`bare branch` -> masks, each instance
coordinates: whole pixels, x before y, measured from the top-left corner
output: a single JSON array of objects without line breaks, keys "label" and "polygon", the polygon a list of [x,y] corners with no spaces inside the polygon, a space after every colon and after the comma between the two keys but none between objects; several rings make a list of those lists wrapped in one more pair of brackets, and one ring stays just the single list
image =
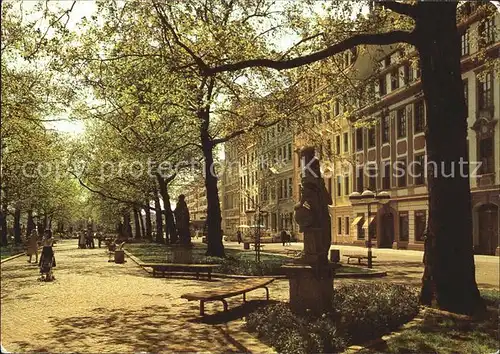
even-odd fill
[{"label": "bare branch", "polygon": [[202,70],[202,75],[207,76],[211,76],[217,73],[235,71],[247,68],[256,67],[266,67],[278,70],[282,70],[294,68],[316,62],[332,56],[361,44],[372,45],[384,45],[402,42],[412,44],[414,43],[413,33],[405,31],[392,31],[390,32],[375,34],[361,34],[355,35],[334,45],[330,46],[323,50],[307,55],[288,60],[252,59],[230,64],[225,64],[204,70]]},{"label": "bare branch", "polygon": [[377,3],[392,11],[402,15],[405,15],[414,18],[417,16],[417,8],[409,4],[402,3],[392,0],[393,1],[389,1],[385,0],[387,1],[377,1]]}]

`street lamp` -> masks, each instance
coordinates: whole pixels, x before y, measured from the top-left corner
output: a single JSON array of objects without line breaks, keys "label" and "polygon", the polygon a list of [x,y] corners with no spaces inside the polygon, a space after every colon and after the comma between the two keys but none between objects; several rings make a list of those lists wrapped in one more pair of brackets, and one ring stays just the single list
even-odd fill
[{"label": "street lamp", "polygon": [[256,262],[260,262],[260,228],[262,216],[268,215],[266,211],[262,211],[259,205],[258,204],[256,209],[248,209],[244,212],[250,215],[256,214],[257,218],[257,227],[256,231],[254,247],[256,252],[255,257]]},{"label": "street lamp", "polygon": [[358,192],[354,192],[349,195],[349,199],[352,201],[367,201],[368,209],[368,239],[366,243],[368,250],[368,268],[372,268],[372,247],[370,227],[371,221],[371,205],[380,202],[384,204],[390,199],[390,194],[386,191],[382,191],[378,193],[368,190],[364,190],[361,194]]}]

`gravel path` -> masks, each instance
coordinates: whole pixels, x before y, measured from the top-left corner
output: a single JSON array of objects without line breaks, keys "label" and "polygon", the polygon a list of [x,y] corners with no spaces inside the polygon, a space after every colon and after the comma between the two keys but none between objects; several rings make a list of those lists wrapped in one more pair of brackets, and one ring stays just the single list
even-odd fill
[{"label": "gravel path", "polygon": [[[198,316],[198,303],[180,299],[180,294],[235,281],[227,279],[208,282],[188,279],[153,278],[129,259],[124,265],[108,263],[105,249],[77,250],[76,240],[68,240],[54,246],[57,266],[54,270],[55,282],[38,282],[38,266],[27,263],[27,257],[20,257],[1,265],[1,343],[9,352],[30,352],[34,351],[95,353],[106,352],[165,352],[180,351],[203,352],[241,352],[224,333],[224,324],[215,325],[201,322]],[[221,303],[206,303],[206,313],[215,313],[222,310]],[[256,291],[249,294],[248,299],[264,299],[264,292]],[[237,297],[228,303],[230,309],[242,304],[241,298]],[[277,295],[271,290],[271,297],[275,300]]]}]

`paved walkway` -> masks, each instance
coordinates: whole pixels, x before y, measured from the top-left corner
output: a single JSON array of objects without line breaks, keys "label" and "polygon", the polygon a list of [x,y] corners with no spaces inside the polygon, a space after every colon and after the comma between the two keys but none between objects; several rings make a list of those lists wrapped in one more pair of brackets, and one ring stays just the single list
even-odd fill
[{"label": "paved walkway", "polygon": [[[234,281],[227,279],[209,282],[186,279],[153,278],[129,259],[124,265],[108,263],[105,249],[77,250],[77,240],[68,240],[54,246],[57,263],[55,270],[56,282],[38,282],[38,269],[36,265],[27,263],[27,257],[21,257],[1,264],[1,344],[10,352],[79,352],[83,353],[114,352],[165,352],[180,351],[203,352],[242,352],[241,348],[228,337],[224,329],[224,323],[215,326],[200,321],[198,302],[190,302],[180,299],[181,294]],[[222,310],[222,304],[213,302],[206,305],[206,313],[215,313]],[[264,290],[249,293],[248,299],[265,299]],[[229,304],[229,309],[242,304],[240,297],[235,297]],[[271,290],[271,297],[276,300],[279,292]],[[234,312],[235,319],[243,315]],[[283,282],[279,287],[287,284]]]},{"label": "paved walkway", "polygon": [[[77,352],[86,353],[109,352],[169,352],[182,351],[219,353],[224,352],[243,352],[241,345],[230,336],[226,321],[243,317],[252,303],[248,307],[242,306],[241,296],[229,299],[229,313],[227,317],[213,316],[206,322],[200,321],[198,303],[180,299],[181,294],[239,281],[230,279],[217,279],[210,282],[189,279],[153,278],[129,259],[124,265],[108,263],[105,249],[77,250],[77,240],[68,240],[56,245],[55,250],[58,265],[55,271],[56,281],[49,283],[38,282],[38,266],[26,263],[27,257],[21,257],[1,264],[1,343],[9,352]],[[391,281],[419,285],[421,276],[421,251],[373,250],[377,257],[376,268],[387,270],[389,277],[363,280],[343,279],[335,280],[336,286],[347,283],[365,281]],[[479,287],[498,288],[498,257],[478,256],[476,260]],[[276,280],[270,287],[271,300],[288,300],[288,280]],[[206,313],[216,313],[222,310],[221,303],[206,304]],[[264,290],[259,289],[246,296],[249,300],[264,299]],[[355,251],[359,253],[365,250],[346,246],[332,246],[341,249],[342,254]],[[279,251],[284,249],[281,244],[266,245],[266,250]],[[226,243],[226,247],[243,247],[235,243]],[[299,249],[303,247],[301,243],[290,246]]]},{"label": "paved walkway", "polygon": [[[418,286],[421,284],[421,280],[424,268],[422,263],[423,255],[423,251],[383,249],[373,248],[373,255],[378,257],[374,261],[374,269],[386,271],[389,276],[380,280],[406,283]],[[480,288],[499,289],[500,279],[500,258],[496,256],[491,256],[475,255],[476,275],[476,280]],[[284,246],[280,243],[265,243],[263,251],[284,253],[286,249],[292,249],[303,250],[303,243],[299,242]],[[341,254],[341,261],[346,263],[346,258],[342,255],[351,254],[367,254],[367,249],[363,247],[340,245],[332,245],[331,249],[339,249]],[[239,246],[237,242],[224,242],[225,247],[243,249],[242,243]]]}]

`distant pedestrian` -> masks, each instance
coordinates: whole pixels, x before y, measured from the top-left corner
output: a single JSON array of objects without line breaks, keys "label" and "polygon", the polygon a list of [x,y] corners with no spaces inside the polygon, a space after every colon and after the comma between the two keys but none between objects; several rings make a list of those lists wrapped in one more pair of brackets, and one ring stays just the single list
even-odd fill
[{"label": "distant pedestrian", "polygon": [[31,231],[30,239],[29,237],[27,249],[27,254],[29,257],[28,263],[31,263],[32,257],[34,254],[36,257],[35,263],[38,263],[38,241],[39,237],[37,229],[36,228]]},{"label": "distant pedestrian", "polygon": [[282,229],[281,233],[280,237],[281,235],[281,241],[283,246],[285,246],[285,244],[287,241],[287,232],[283,229]]},{"label": "distant pedestrian", "polygon": [[238,230],[237,233],[237,239],[239,245],[242,241],[242,235],[240,230]]},{"label": "distant pedestrian", "polygon": [[86,242],[85,233],[83,231],[79,231],[78,236],[79,234],[78,240],[79,238],[79,248],[84,249],[86,248]]}]

